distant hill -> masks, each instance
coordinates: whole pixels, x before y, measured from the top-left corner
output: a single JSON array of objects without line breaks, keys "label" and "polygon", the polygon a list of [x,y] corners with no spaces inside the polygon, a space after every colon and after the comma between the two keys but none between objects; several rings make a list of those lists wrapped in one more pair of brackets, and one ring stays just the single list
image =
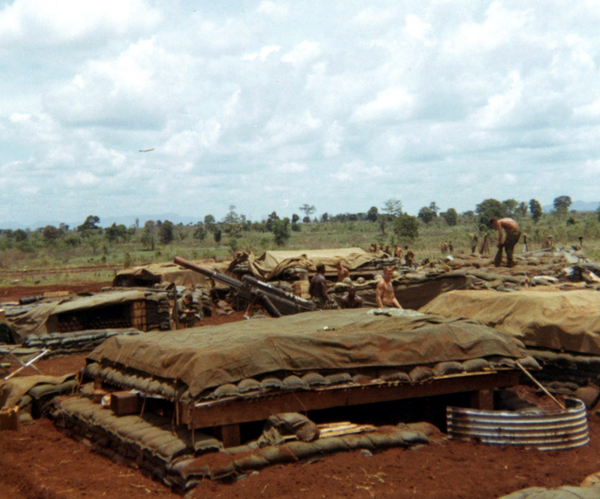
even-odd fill
[{"label": "distant hill", "polygon": [[[570,207],[570,211],[587,212],[593,212],[597,210],[600,204],[600,201],[592,202],[577,201],[573,201]],[[553,205],[547,205],[542,207],[544,212],[548,213],[555,210]]]}]

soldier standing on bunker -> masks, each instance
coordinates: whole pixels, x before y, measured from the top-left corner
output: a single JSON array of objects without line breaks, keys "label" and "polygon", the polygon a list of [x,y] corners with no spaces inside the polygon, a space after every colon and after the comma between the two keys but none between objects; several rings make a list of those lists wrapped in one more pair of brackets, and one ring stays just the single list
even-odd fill
[{"label": "soldier standing on bunker", "polygon": [[184,325],[184,327],[193,327],[197,319],[201,321],[202,320],[200,307],[193,299],[191,292],[186,292],[182,297],[177,300],[177,311],[179,324]]},{"label": "soldier standing on bunker", "polygon": [[406,266],[411,267],[412,267],[413,264],[414,254],[409,248],[407,244],[405,247],[405,260]]},{"label": "soldier standing on bunker", "polygon": [[[517,223],[512,218],[505,218],[499,219],[495,218],[491,218],[489,222],[489,226],[496,228],[498,231],[498,251],[493,262],[495,266],[500,266],[502,261],[502,251],[505,251],[507,259],[507,266],[511,267],[515,265],[513,258],[514,248],[521,235],[521,231]],[[505,234],[503,234],[503,228]]]},{"label": "soldier standing on bunker", "polygon": [[341,308],[344,309],[361,308],[363,305],[363,299],[359,296],[356,295],[356,289],[353,284],[349,288],[348,293],[340,300]]},{"label": "soldier standing on bunker", "polygon": [[393,286],[391,282],[393,275],[393,268],[386,267],[384,271],[384,276],[378,283],[376,289],[376,300],[378,308],[390,307],[402,309],[395,296]]},{"label": "soldier standing on bunker", "polygon": [[327,291],[327,284],[325,276],[325,266],[323,263],[319,263],[316,268],[317,272],[315,276],[311,279],[308,292],[318,309],[323,309],[328,301],[329,301]]}]

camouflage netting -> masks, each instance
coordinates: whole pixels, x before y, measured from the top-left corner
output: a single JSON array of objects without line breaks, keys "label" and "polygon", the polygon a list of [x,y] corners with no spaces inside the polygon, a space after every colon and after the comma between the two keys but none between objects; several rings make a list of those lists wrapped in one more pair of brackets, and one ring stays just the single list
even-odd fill
[{"label": "camouflage netting", "polygon": [[107,368],[113,368],[125,376],[127,368],[144,376],[167,380],[187,389],[191,398],[215,396],[217,388],[234,385],[239,392],[242,380],[252,380],[242,389],[250,391],[253,385],[263,383],[277,386],[292,375],[297,378],[317,371],[323,376],[347,373],[355,374],[357,370],[393,368],[406,370],[410,377],[414,366],[431,366],[451,362],[463,363],[477,359],[515,359],[525,357],[523,345],[511,336],[471,320],[445,318],[415,313],[394,317],[372,315],[365,309],[316,312],[273,319],[264,319],[232,324],[126,337],[112,337],[88,355],[88,362],[96,362]]},{"label": "camouflage netting", "polygon": [[71,398],[56,399],[52,416],[56,425],[75,439],[85,441],[98,452],[112,459],[146,471],[160,479],[167,485],[182,490],[189,489],[205,478],[219,480],[236,478],[271,465],[301,461],[316,456],[357,449],[367,449],[371,451],[393,447],[407,447],[429,443],[427,435],[438,431],[431,425],[424,423],[383,427],[369,432],[325,438],[318,438],[309,442],[293,441],[279,445],[260,446],[257,442],[224,451],[220,440],[197,431],[193,432],[184,428],[173,429],[172,420],[155,414],[117,416],[111,411],[84,398]]},{"label": "camouflage netting", "polygon": [[501,293],[485,291],[453,291],[440,296],[419,311],[426,313],[437,314],[447,317],[466,317],[477,320],[495,329],[512,335],[530,347],[585,354],[600,355],[600,293],[590,290],[576,290],[570,291],[529,289],[513,293]]}]

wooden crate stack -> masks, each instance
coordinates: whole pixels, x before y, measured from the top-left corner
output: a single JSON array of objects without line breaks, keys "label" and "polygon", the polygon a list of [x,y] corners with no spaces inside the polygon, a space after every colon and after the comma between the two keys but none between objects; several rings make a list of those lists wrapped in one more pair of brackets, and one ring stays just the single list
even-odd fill
[{"label": "wooden crate stack", "polygon": [[146,301],[136,301],[132,303],[131,310],[131,326],[141,331],[147,331],[146,305]]}]

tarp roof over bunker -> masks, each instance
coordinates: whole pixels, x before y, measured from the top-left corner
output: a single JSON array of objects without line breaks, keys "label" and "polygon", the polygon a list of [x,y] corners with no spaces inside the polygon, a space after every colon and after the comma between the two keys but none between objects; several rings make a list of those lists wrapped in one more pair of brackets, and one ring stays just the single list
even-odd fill
[{"label": "tarp roof over bunker", "polygon": [[[201,274],[182,267],[174,263],[158,263],[128,268],[121,271],[114,277],[113,286],[117,287],[150,286],[156,283],[173,283],[178,286],[184,286],[188,287],[197,286],[205,286],[207,282],[207,278]],[[227,270],[228,263],[216,263],[211,260],[197,263],[203,267],[223,273]]]},{"label": "tarp roof over bunker", "polygon": [[511,334],[522,341],[528,346],[596,355],[600,355],[600,292],[593,290],[580,290],[564,291],[553,289],[530,289],[509,293],[501,293],[493,291],[453,291],[441,295],[420,309],[421,312],[442,315],[448,317],[464,317],[476,319],[498,330]]},{"label": "tarp roof over bunker", "polygon": [[315,272],[318,263],[323,263],[328,271],[334,271],[336,263],[340,260],[344,267],[352,271],[374,260],[381,258],[381,255],[367,252],[360,248],[339,248],[335,249],[303,250],[279,251],[267,251],[258,257],[251,253],[247,256],[249,268],[253,275],[270,281],[288,270],[301,269]]},{"label": "tarp roof over bunker", "polygon": [[46,325],[50,316],[66,313],[70,313],[90,309],[111,306],[129,302],[146,300],[146,293],[138,290],[128,290],[126,291],[119,291],[102,293],[87,297],[77,297],[51,302],[41,303],[26,313],[16,317],[11,321],[11,325],[17,334],[23,339],[30,335],[39,335],[48,333]]},{"label": "tarp roof over bunker", "polygon": [[407,311],[401,316],[380,316],[361,310],[328,311],[302,314],[275,319],[254,320],[220,326],[205,327],[160,333],[150,333],[137,337],[113,337],[95,349],[88,357],[89,361],[106,362],[126,366],[150,375],[185,382],[193,398],[205,390],[246,378],[284,371],[298,374],[311,371],[325,371],[332,372],[373,367],[392,367],[428,364],[447,361],[459,361],[496,356],[519,358],[525,355],[522,343],[507,334],[492,329],[472,320],[450,319]]}]

